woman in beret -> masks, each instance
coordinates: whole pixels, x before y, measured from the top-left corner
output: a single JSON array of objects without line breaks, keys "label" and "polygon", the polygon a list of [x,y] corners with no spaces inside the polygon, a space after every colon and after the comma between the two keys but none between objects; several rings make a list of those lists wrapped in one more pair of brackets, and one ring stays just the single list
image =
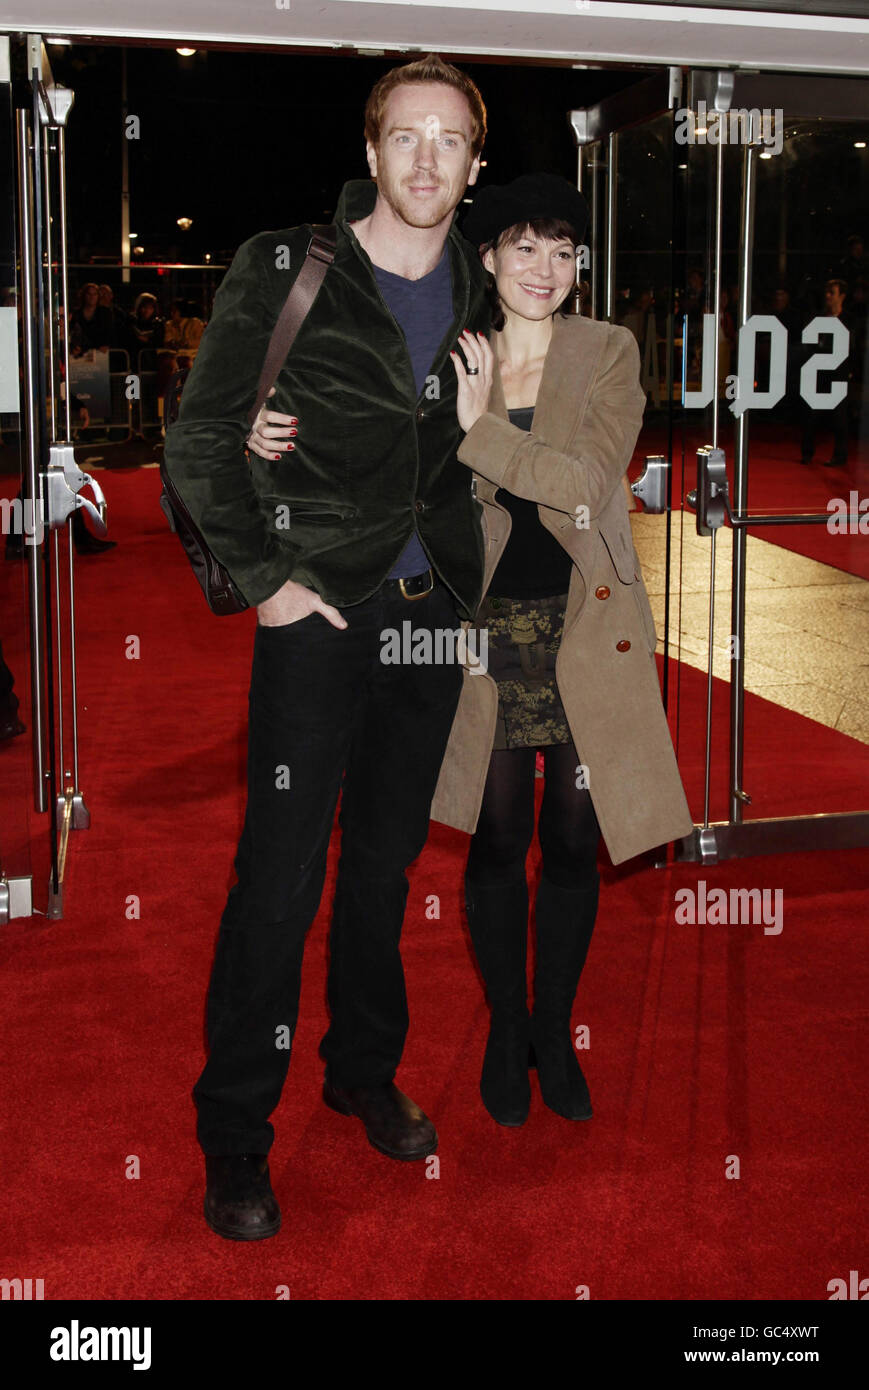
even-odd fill
[{"label": "woman in beret", "polygon": [[[491,283],[492,337],[462,335],[453,359],[458,379],[459,460],[473,471],[474,494],[481,504],[486,558],[484,596],[467,646],[481,661],[466,668],[463,691],[432,809],[433,818],[473,833],[464,881],[469,930],[489,998],[491,1021],[480,1086],[485,1107],[500,1125],[521,1126],[530,1111],[529,1065],[536,1068],[543,1101],[558,1114],[575,1122],[592,1116],[591,1099],[571,1033],[571,1011],[595,923],[599,897],[598,849],[602,832],[613,864],[693,831],[662,705],[654,657],[656,632],[631,535],[625,479],[645,409],[636,341],[628,330],[570,313],[577,252],[584,238],[588,209],[580,192],[559,176],[536,174],[478,192],[462,230],[478,246]],[[526,963],[529,905],[526,859],[535,829],[535,775],[538,751],[543,753],[544,783],[537,829],[543,864],[535,898],[536,954],[533,1013],[528,1013]]]}]

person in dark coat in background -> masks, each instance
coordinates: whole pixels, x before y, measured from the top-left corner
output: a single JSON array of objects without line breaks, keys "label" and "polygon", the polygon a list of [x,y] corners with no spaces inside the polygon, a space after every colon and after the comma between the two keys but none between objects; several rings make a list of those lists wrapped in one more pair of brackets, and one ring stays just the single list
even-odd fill
[{"label": "person in dark coat in background", "polygon": [[111,338],[109,344],[109,348],[122,348],[126,347],[128,317],[127,313],[115,302],[113,288],[109,285],[104,283],[99,286],[99,304],[110,313],[113,325]]},{"label": "person in dark coat in background", "polygon": [[[817,411],[807,402],[803,401],[803,425],[801,463],[807,466],[812,460],[815,452],[816,432],[819,428],[826,430],[828,420],[833,436],[832,456],[824,462],[826,467],[846,467],[848,450],[849,400],[847,388],[841,399],[831,410]],[[840,279],[830,279],[825,286],[825,312],[827,316],[837,319],[849,333],[848,353],[837,367],[818,373],[819,389],[828,389],[826,383],[849,382],[852,374],[851,319],[844,309],[848,286]]]},{"label": "person in dark coat in background", "polygon": [[80,289],[71,319],[71,331],[70,351],[73,356],[79,356],[89,350],[108,351],[115,331],[114,321],[110,310],[100,303],[100,288],[95,282],[89,282]]},{"label": "person in dark coat in background", "polygon": [[128,321],[127,333],[131,364],[134,368],[137,363],[139,351],[146,348],[157,350],[163,347],[165,336],[166,323],[159,312],[159,303],[153,294],[147,291],[139,294],[135,302],[133,312]]}]

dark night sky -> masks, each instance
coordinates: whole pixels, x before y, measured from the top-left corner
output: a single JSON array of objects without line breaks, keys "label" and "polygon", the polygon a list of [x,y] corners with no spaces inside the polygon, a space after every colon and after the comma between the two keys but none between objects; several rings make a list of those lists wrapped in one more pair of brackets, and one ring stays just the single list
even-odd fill
[{"label": "dark night sky", "polygon": [[[364,102],[371,87],[392,60],[352,57],[213,52],[182,60],[173,49],[129,48],[128,54],[128,110],[141,118],[141,140],[130,142],[131,225],[148,252],[169,255],[174,243],[185,260],[198,260],[205,251],[222,260],[256,230],[328,218],[346,178],[367,177],[362,126]],[[502,182],[537,167],[575,177],[576,149],[566,113],[641,79],[641,72],[612,73],[496,64],[465,65],[487,101],[491,134],[485,151],[487,181]],[[55,79],[76,91],[67,137],[71,250],[120,254],[121,48],[95,45],[50,50]],[[179,215],[193,218],[193,228],[180,238],[174,222]]]},{"label": "dark night sky", "polygon": [[[138,46],[127,48],[128,110],[141,121],[141,140],[129,142],[132,227],[147,260],[200,262],[207,251],[216,264],[228,264],[240,243],[260,230],[329,219],[345,179],[366,176],[362,111],[372,84],[397,60],[352,56],[213,51],[183,59],[171,48]],[[777,277],[782,229],[788,246],[787,278],[793,286],[834,273],[850,231],[866,231],[869,152],[853,148],[856,137],[867,138],[861,123],[805,122],[799,135],[790,129],[785,155],[759,171],[755,250],[757,286],[767,291]],[[507,181],[526,171],[544,169],[575,179],[576,149],[566,115],[647,77],[643,70],[602,71],[502,63],[461,64],[477,82],[487,103],[490,129],[479,183]],[[119,263],[122,126],[122,47],[96,44],[49,48],[55,79],[76,92],[67,135],[70,260],[110,257]],[[620,140],[618,277],[622,289],[667,283],[670,233],[686,251],[675,272],[682,276],[690,259],[702,265],[706,248],[708,161],[695,160],[684,223],[669,220],[669,138],[659,121]],[[728,160],[724,203],[725,272],[732,280],[739,245],[740,161]],[[194,219],[188,234],[176,228],[179,215]],[[73,269],[73,288],[89,273]],[[194,277],[185,293],[203,294]],[[133,289],[123,288],[122,303],[132,299]],[[134,284],[145,289],[147,271]]]}]

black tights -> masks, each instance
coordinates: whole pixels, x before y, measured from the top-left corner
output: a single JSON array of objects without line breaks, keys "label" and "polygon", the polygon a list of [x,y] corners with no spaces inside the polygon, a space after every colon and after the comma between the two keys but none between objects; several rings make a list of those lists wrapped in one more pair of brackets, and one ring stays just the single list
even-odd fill
[{"label": "black tights", "polygon": [[[473,836],[467,866],[468,880],[482,886],[522,878],[534,830],[536,748],[519,748],[492,752],[477,829]],[[597,879],[596,861],[600,830],[588,789],[577,786],[579,758],[572,743],[543,748],[545,782],[538,831],[545,876],[556,886],[577,889],[590,887]]]}]

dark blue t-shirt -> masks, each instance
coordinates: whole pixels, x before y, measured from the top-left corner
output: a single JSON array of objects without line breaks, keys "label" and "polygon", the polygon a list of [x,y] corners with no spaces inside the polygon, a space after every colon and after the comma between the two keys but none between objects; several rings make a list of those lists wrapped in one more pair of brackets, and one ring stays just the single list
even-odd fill
[{"label": "dark blue t-shirt", "polygon": [[[419,280],[410,280],[373,265],[373,269],[380,292],[404,334],[411,360],[417,394],[421,393],[437,351],[454,319],[451,272],[448,250],[446,244],[438,265]],[[408,578],[429,569],[429,561],[415,530],[387,578]]]}]

